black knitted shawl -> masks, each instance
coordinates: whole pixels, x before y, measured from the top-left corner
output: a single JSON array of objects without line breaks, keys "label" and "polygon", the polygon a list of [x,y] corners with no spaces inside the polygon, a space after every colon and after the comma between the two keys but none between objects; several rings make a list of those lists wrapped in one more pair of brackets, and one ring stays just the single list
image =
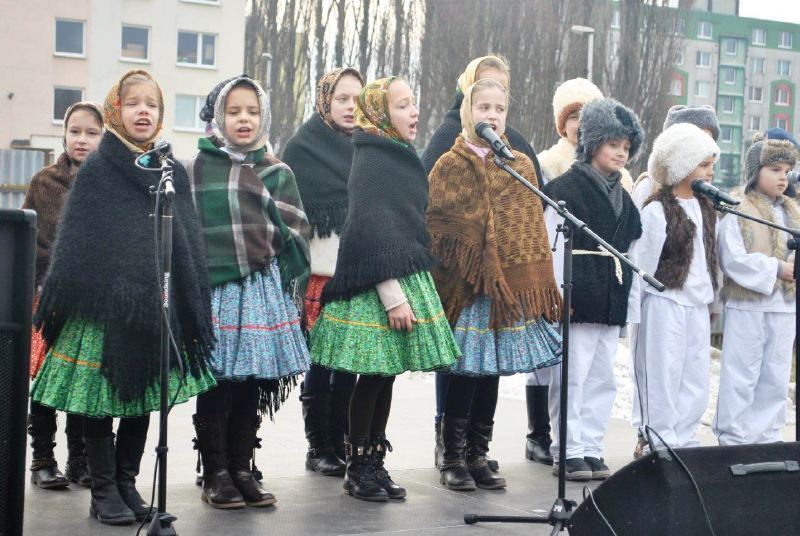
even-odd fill
[{"label": "black knitted shawl", "polygon": [[[458,91],[453,107],[445,115],[442,122],[430,139],[421,159],[425,171],[429,174],[438,159],[452,148],[457,137],[462,131],[460,115],[460,107],[463,100],[463,94]],[[521,133],[507,124],[505,134],[512,149],[521,152],[530,158],[533,162],[537,177],[542,177],[540,165],[534,149]]]},{"label": "black knitted shawl", "polygon": [[[148,188],[159,183],[160,170],[146,171],[134,167],[134,155],[111,132],[105,132],[98,149],[81,167],[65,206],[35,320],[50,346],[54,343],[66,321],[72,317],[99,323],[104,331],[101,371],[123,401],[138,400],[157,379],[159,369],[160,287],[155,256],[153,202]],[[197,378],[204,369],[214,341],[211,320],[210,293],[201,231],[196,217],[185,168],[175,161],[174,170],[173,237],[170,310],[172,330],[179,349],[188,359],[190,372]],[[171,367],[178,367],[177,357],[173,353]]]},{"label": "black knitted shawl", "polygon": [[348,212],[341,237],[335,274],[325,286],[322,297],[323,302],[349,298],[361,292],[374,288],[378,283],[429,269],[435,262],[428,248],[430,241],[425,220],[428,198],[428,180],[422,164],[413,149],[386,138],[375,136],[356,129],[353,138],[354,152],[348,186]]},{"label": "black knitted shawl", "polygon": [[283,154],[283,160],[293,171],[305,211],[312,228],[312,236],[327,237],[334,233],[340,234],[345,221],[348,200],[347,195],[347,185],[353,153],[351,137],[337,132],[329,126],[315,113],[297,131],[289,140]]}]

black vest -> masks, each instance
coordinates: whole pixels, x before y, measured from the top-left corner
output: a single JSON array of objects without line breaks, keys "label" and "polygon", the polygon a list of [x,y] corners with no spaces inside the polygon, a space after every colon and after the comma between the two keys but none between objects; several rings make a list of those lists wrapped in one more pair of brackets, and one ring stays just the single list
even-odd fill
[{"label": "black vest", "polygon": [[[556,200],[564,200],[569,211],[620,252],[627,252],[632,242],[642,235],[642,227],[638,210],[627,191],[623,195],[623,209],[618,219],[615,214],[606,194],[594,180],[573,167],[558,178],[548,183],[544,188],[545,193]],[[573,255],[572,321],[578,323],[591,323],[624,326],[627,320],[628,296],[631,288],[633,273],[626,265],[622,265],[623,280],[622,285],[617,281],[614,258],[595,255]],[[573,240],[573,250],[599,251],[597,243],[584,233],[578,232]]]}]

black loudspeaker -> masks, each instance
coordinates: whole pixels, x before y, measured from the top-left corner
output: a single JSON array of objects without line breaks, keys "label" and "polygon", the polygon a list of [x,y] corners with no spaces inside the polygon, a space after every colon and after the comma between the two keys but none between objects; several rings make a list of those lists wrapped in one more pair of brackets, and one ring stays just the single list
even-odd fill
[{"label": "black loudspeaker", "polygon": [[676,449],[677,455],[685,465],[686,470],[676,457],[668,453],[652,454],[635,461],[614,474],[594,491],[593,497],[587,496],[574,512],[568,534],[574,536],[601,536],[613,534],[609,525],[618,536],[711,536],[711,532],[697,492],[689,475],[694,479],[704,502],[713,531],[717,536],[758,535],[800,535],[800,465],[800,443],[779,443],[775,444]]},{"label": "black loudspeaker", "polygon": [[28,402],[28,377],[33,293],[36,228],[36,215],[34,211],[0,209],[0,536],[22,535],[25,479],[26,435],[26,422]]}]

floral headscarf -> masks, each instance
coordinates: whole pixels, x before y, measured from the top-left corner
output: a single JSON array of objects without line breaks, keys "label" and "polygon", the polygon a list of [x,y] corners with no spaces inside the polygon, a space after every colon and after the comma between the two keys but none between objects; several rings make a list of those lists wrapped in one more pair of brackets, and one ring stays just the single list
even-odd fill
[{"label": "floral headscarf", "polygon": [[387,138],[403,145],[410,145],[399,133],[390,120],[387,96],[389,85],[398,78],[392,75],[391,77],[379,79],[368,84],[363,88],[357,99],[357,106],[354,114],[355,118],[355,127],[360,129],[370,134]]},{"label": "floral headscarf", "polygon": [[[164,103],[163,94],[160,87],[154,78],[145,70],[133,69],[125,73],[109,91],[105,99],[103,107],[103,117],[106,128],[122,141],[132,152],[141,153],[151,149],[161,130],[164,116]],[[137,141],[125,130],[121,116],[121,89],[125,80],[133,75],[138,75],[152,82],[156,87],[159,104],[159,113],[155,132],[151,138],[142,142]]]},{"label": "floral headscarf", "polygon": [[353,68],[339,68],[325,74],[319,81],[317,88],[316,103],[316,111],[322,120],[329,126],[335,130],[347,134],[351,134],[338,126],[334,121],[331,115],[331,105],[336,86],[341,78],[347,75],[353,76],[359,80],[362,86],[366,84],[359,71]]}]

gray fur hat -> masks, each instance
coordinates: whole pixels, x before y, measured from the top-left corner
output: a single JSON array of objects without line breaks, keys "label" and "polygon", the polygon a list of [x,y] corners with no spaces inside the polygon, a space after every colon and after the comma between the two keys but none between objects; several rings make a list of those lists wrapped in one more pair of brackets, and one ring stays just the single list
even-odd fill
[{"label": "gray fur hat", "polygon": [[682,105],[674,105],[668,111],[663,127],[663,131],[675,124],[682,123],[690,123],[702,129],[707,129],[711,131],[714,141],[718,140],[720,133],[720,128],[718,119],[713,107],[709,105],[694,105],[690,106]]},{"label": "gray fur hat", "polygon": [[779,163],[788,163],[792,169],[797,164],[798,152],[794,145],[789,140],[769,139],[765,138],[764,133],[756,133],[753,138],[753,143],[746,153],[745,164],[745,179],[746,181],[745,192],[748,193],[754,188],[758,180],[758,174],[762,167],[768,166]]},{"label": "gray fur hat", "polygon": [[591,162],[592,156],[603,143],[612,139],[628,139],[631,145],[629,160],[633,160],[638,152],[643,142],[644,134],[638,119],[634,112],[611,97],[588,102],[582,110],[576,154],[578,160],[587,163]]}]

